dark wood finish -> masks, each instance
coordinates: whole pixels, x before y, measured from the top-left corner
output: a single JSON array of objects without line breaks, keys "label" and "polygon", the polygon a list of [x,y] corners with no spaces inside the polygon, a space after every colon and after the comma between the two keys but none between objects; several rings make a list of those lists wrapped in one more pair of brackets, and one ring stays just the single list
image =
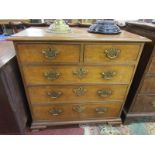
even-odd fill
[{"label": "dark wood finish", "polygon": [[12,42],[5,41],[1,41],[3,42],[0,42],[0,134],[25,134],[27,119],[27,117],[28,119],[26,103],[27,104],[23,86],[20,75],[17,62],[15,55],[15,51]]},{"label": "dark wood finish", "polygon": [[144,37],[147,37],[153,41],[145,44],[137,69],[136,73],[135,74],[134,79],[129,92],[124,108],[123,112],[122,117],[125,122],[126,123],[134,121],[145,120],[152,121],[150,120],[155,120],[154,118],[155,114],[154,108],[151,104],[152,101],[153,103],[155,92],[155,88],[154,84],[155,78],[155,53],[155,27],[153,24],[130,22],[131,23],[127,23],[127,25],[124,30],[126,30],[133,33],[138,34]]},{"label": "dark wood finish", "polygon": [[[87,32],[87,29],[79,28],[72,29],[72,33],[64,34],[55,34],[47,33],[47,28],[31,28],[12,36],[9,40],[13,40],[15,45],[20,68],[22,75],[32,116],[32,128],[43,128],[51,125],[70,124],[86,122],[97,122],[120,123],[120,114],[136,69],[144,43],[151,41],[143,37],[122,31],[122,33],[117,35],[106,35],[92,34]],[[59,61],[47,62],[43,61],[43,56],[39,57],[40,53],[46,45],[55,46],[55,48],[62,47],[61,51],[65,53],[61,58],[58,55]],[[50,88],[55,89],[61,89],[57,91],[63,91],[64,97],[60,95],[60,98],[48,100]],[[73,50],[69,53],[74,55],[75,45],[77,48],[76,52],[81,54],[75,57],[67,54],[67,50],[63,51],[70,46]],[[105,92],[100,92],[103,96],[103,100],[98,96],[96,91],[102,87],[109,90]],[[32,55],[34,55],[28,61],[24,58]],[[39,52],[37,58],[32,51]],[[100,59],[100,52],[104,53]],[[79,62],[76,59],[80,55]],[[64,57],[69,58],[66,62]],[[114,50],[114,55],[110,52]],[[63,93],[58,92],[58,95]],[[22,44],[22,48],[18,48],[21,46]],[[75,63],[73,65],[73,59]],[[75,103],[77,107],[74,107]]]},{"label": "dark wood finish", "polygon": [[155,112],[155,95],[148,95],[144,94],[146,95],[139,95],[141,94],[137,95],[134,106],[132,108],[132,113],[136,112],[143,113],[151,112]]},{"label": "dark wood finish", "polygon": [[[149,73],[155,74],[155,57],[153,52],[153,56],[149,67],[148,72]],[[154,49],[154,51],[155,51],[155,50]]]},{"label": "dark wood finish", "polygon": [[155,77],[151,75],[145,75],[145,77],[141,83],[142,83],[141,88],[139,91],[140,94],[154,94],[155,92]]}]

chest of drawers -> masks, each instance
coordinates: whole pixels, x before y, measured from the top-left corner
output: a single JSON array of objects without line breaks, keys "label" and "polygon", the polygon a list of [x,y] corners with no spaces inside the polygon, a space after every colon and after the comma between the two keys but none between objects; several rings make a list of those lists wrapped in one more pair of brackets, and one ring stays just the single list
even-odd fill
[{"label": "chest of drawers", "polygon": [[144,43],[150,40],[143,37],[129,33],[125,31],[118,35],[108,35],[92,34],[87,32],[87,29],[83,28],[73,28],[71,33],[67,34],[51,34],[46,32],[47,28],[30,28],[28,29],[16,34],[10,38],[14,43],[21,72],[32,116],[32,128],[39,128],[54,125],[77,123],[96,122],[121,123],[120,115],[138,63]]},{"label": "chest of drawers", "polygon": [[145,44],[137,69],[138,69],[135,74],[134,79],[127,97],[123,112],[122,118],[124,118],[124,123],[129,123],[137,121],[154,121],[155,119],[155,68],[155,28],[154,24],[148,23],[133,22],[129,22],[125,28],[128,31],[148,38],[152,40],[152,42],[149,42]]}]

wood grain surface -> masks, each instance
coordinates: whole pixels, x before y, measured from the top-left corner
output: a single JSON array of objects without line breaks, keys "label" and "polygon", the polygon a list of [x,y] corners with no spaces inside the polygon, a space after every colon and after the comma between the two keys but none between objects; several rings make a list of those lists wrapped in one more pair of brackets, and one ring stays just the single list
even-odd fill
[{"label": "wood grain surface", "polygon": [[[140,48],[140,44],[120,44],[113,43],[111,44],[100,44],[96,45],[96,44],[85,45],[84,48],[84,61],[87,63],[107,63],[111,62],[116,63],[124,63],[134,61],[136,61],[137,58],[139,53]],[[107,57],[106,56],[105,51],[109,49],[118,49],[120,51],[117,57],[112,59],[110,59]]]},{"label": "wood grain surface", "polygon": [[[60,85],[58,86],[43,86],[29,87],[28,90],[31,102],[31,104],[46,104],[61,103],[59,102],[63,103],[67,101],[68,103],[73,102],[86,102],[86,101],[90,102],[101,101],[99,102],[106,101],[113,101],[118,100],[122,101],[124,100],[127,89],[127,85],[102,85],[104,84],[96,86],[89,86],[85,85],[75,86],[74,85],[70,86],[65,86],[65,87]],[[85,89],[85,93],[83,95],[79,96],[73,91],[81,87]],[[101,90],[105,91],[109,91],[112,92],[108,95],[102,96],[97,92]],[[48,94],[53,92],[57,92],[55,93],[61,92],[61,95],[56,98],[51,98],[53,97]]]},{"label": "wood grain surface", "polygon": [[[32,121],[32,128],[46,127],[51,125],[84,122],[107,122],[120,123],[120,115],[133,78],[141,53],[145,41],[149,43],[149,39],[123,31],[117,35],[105,35],[88,33],[86,28],[73,28],[71,33],[65,34],[56,34],[48,33],[46,28],[30,28],[10,37],[10,40],[13,40],[15,45],[20,68],[22,75],[29,104],[33,120]],[[61,52],[54,59],[50,60],[45,59],[41,52],[45,48],[54,48]],[[105,97],[97,95],[99,90],[104,90],[108,95]],[[51,92],[53,97],[53,90],[58,94],[58,98],[51,98]],[[113,58],[109,58],[108,54],[112,55]],[[109,52],[105,54],[105,50]]]},{"label": "wood grain surface", "polygon": [[[119,117],[119,113],[121,108],[121,104],[116,102],[117,103],[113,102],[115,103],[95,104],[88,104],[90,103],[84,104],[68,104],[64,105],[58,104],[60,105],[41,106],[33,106],[33,112],[34,114],[33,119],[37,121],[37,120],[42,121],[40,120],[44,121],[47,120],[55,122],[60,121],[67,121],[82,120],[95,118],[104,119],[108,117]],[[55,109],[63,111],[58,115],[54,115],[51,113],[49,112],[53,109]],[[80,113],[73,110],[74,106],[82,106],[80,107],[84,110],[81,112]],[[98,113],[96,112],[96,108],[105,108],[106,110],[106,111],[102,113]]]},{"label": "wood grain surface", "polygon": [[72,28],[72,29],[71,33],[63,34],[59,34],[49,33],[47,32],[48,28],[38,28],[32,27],[13,35],[9,38],[9,40],[13,40],[20,41],[20,40],[25,41],[35,41],[39,40],[43,41],[47,40],[54,41],[87,41],[100,42],[98,41],[105,42],[150,42],[150,40],[144,37],[122,30],[120,34],[116,35],[106,35],[90,33],[86,32],[89,30],[86,28]]},{"label": "wood grain surface", "polygon": [[[80,54],[81,48],[80,43],[79,45],[73,44],[67,44],[69,45],[61,44],[54,44],[50,43],[42,44],[30,44],[32,43],[28,44],[19,44],[16,49],[20,51],[19,54],[20,61],[23,63],[67,63],[65,62],[72,63],[78,63],[80,58]],[[42,52],[49,50],[49,49],[54,50],[59,53],[55,56],[51,57],[45,57],[45,54]]]},{"label": "wood grain surface", "polygon": [[[86,83],[97,84],[105,83],[106,84],[127,84],[130,82],[133,72],[134,68],[135,67],[131,65],[121,66],[122,65],[114,66],[108,66],[110,65],[101,66],[95,67],[97,66],[81,66],[86,69],[88,72],[86,76],[82,78],[78,78],[77,76],[72,73],[80,68],[77,66],[40,66],[36,65],[38,66],[22,66],[25,79],[26,85],[34,85],[61,84],[76,84],[74,83],[82,84]],[[57,79],[53,80],[49,80],[45,75],[47,73],[54,72],[52,71],[59,73],[60,75]],[[100,74],[103,73],[110,71],[114,71],[117,74],[110,79],[104,79],[102,75]]]}]

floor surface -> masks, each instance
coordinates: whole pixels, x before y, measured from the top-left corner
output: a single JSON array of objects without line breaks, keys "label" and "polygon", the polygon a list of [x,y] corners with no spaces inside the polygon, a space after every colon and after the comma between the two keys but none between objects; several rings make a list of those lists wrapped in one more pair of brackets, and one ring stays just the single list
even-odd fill
[{"label": "floor surface", "polygon": [[114,127],[110,125],[103,124],[93,125],[81,125],[80,127],[84,129],[84,134],[87,135],[154,135],[155,133],[155,123],[153,122],[149,122],[151,123],[132,123],[129,125],[122,125]]},{"label": "floor surface", "polygon": [[141,123],[143,122],[136,122],[128,125],[113,126],[105,124],[96,124],[92,125],[88,124],[77,125],[65,126],[59,126],[52,128],[50,128],[46,129],[29,131],[25,134],[30,135],[155,135],[155,122]]}]

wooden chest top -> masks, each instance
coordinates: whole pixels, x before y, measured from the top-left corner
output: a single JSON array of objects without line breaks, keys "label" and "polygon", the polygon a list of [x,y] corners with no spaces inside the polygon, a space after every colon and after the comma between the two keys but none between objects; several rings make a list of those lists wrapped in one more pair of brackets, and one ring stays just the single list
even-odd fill
[{"label": "wooden chest top", "polygon": [[150,40],[144,37],[130,33],[126,31],[122,30],[120,34],[114,35],[108,35],[89,33],[86,31],[89,29],[85,28],[72,28],[72,29],[71,33],[65,34],[55,34],[47,32],[48,28],[36,28],[32,27],[13,35],[9,38],[9,40],[24,41],[37,41],[41,40],[62,41],[86,41],[109,42],[145,42],[149,42]]}]

